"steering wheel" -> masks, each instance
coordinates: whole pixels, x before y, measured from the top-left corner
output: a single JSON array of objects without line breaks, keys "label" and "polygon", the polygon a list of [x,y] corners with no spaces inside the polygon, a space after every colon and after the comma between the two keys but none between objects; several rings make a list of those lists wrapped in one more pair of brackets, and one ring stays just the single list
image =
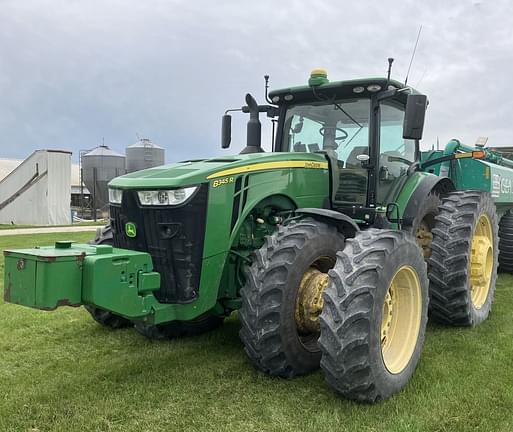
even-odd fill
[{"label": "steering wheel", "polygon": [[[348,136],[348,134],[344,129],[332,126],[324,126],[319,129],[319,131],[320,135],[324,137],[326,129],[327,130],[334,130],[335,134],[334,141],[344,141]],[[340,132],[342,135],[337,136],[337,132]]]}]

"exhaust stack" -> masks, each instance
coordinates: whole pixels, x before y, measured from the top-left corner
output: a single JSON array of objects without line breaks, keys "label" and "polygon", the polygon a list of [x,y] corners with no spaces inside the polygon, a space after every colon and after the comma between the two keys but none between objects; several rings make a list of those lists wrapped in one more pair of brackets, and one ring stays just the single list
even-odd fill
[{"label": "exhaust stack", "polygon": [[247,146],[242,150],[240,154],[244,154],[264,152],[261,146],[261,124],[259,120],[259,107],[255,99],[248,93],[246,96],[246,103],[249,110],[250,118],[247,124]]}]

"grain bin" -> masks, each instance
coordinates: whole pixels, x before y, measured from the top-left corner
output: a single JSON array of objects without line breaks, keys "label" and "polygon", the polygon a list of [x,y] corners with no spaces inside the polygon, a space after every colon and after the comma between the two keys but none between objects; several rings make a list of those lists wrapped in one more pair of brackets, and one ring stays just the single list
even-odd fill
[{"label": "grain bin", "polygon": [[166,164],[165,163],[165,149],[157,145],[147,138],[143,138],[134,144],[127,147],[126,150],[126,160],[127,172],[133,172]]},{"label": "grain bin", "polygon": [[89,191],[94,197],[94,208],[105,210],[108,206],[108,182],[114,178],[126,173],[125,163],[126,159],[124,155],[115,152],[105,145],[101,145],[82,156],[82,166],[84,183]]}]

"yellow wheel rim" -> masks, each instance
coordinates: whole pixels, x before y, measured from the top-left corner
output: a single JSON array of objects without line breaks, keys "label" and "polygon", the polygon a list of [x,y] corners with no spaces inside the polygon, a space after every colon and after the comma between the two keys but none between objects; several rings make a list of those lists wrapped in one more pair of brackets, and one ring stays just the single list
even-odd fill
[{"label": "yellow wheel rim", "polygon": [[492,225],[488,215],[481,215],[475,228],[472,240],[472,246],[470,270],[471,301],[476,309],[480,309],[486,301],[490,288],[494,264],[494,250]]},{"label": "yellow wheel rim", "polygon": [[296,304],[295,318],[297,327],[300,332],[304,334],[313,333],[318,333],[320,330],[319,316],[323,307],[323,294],[328,284],[329,278],[328,274],[321,271],[314,267],[310,267],[303,275],[299,288]]},{"label": "yellow wheel rim", "polygon": [[329,282],[328,270],[334,266],[335,262],[333,258],[324,256],[318,258],[303,274],[298,289],[295,308],[295,319],[299,340],[307,350],[314,351],[318,351],[317,339],[320,333],[320,325],[319,316],[321,313],[324,305],[323,294]]},{"label": "yellow wheel rim", "polygon": [[397,374],[403,371],[408,364],[415,350],[419,334],[422,315],[422,297],[420,281],[416,271],[410,266],[402,266],[395,274],[391,281],[383,304],[381,328],[381,347],[384,364],[390,373]]}]

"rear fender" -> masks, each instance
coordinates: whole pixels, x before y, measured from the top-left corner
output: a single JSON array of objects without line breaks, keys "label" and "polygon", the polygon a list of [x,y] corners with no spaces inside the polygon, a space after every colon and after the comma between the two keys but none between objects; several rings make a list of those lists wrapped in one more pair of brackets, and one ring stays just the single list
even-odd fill
[{"label": "rear fender", "polygon": [[399,197],[398,202],[401,200],[405,203],[404,207],[400,207],[402,211],[402,222],[405,227],[411,226],[422,203],[430,193],[435,192],[442,196],[447,193],[455,190],[455,187],[451,179],[447,177],[440,177],[432,174],[420,173],[415,174],[424,174],[418,178],[413,188],[404,188]]}]

